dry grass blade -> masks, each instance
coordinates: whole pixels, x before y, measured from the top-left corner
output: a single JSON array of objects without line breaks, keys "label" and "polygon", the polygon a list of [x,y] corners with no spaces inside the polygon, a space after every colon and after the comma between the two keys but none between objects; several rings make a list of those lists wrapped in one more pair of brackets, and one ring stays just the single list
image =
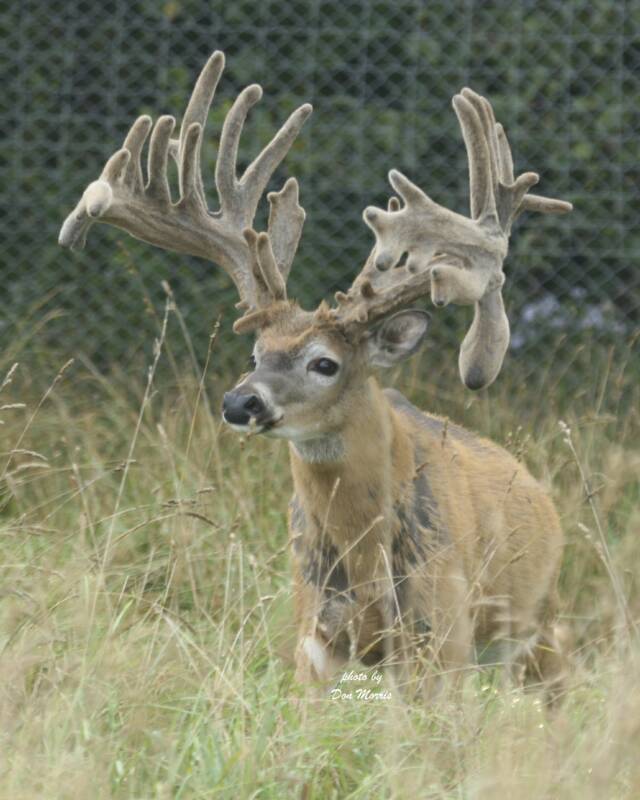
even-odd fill
[{"label": "dry grass blade", "polygon": [[[43,393],[16,398],[38,412],[27,429],[19,414],[8,414],[2,459],[12,458],[6,477],[23,463],[50,464],[48,471],[29,468],[13,479],[11,499],[0,514],[0,642],[4,688],[0,695],[0,726],[4,733],[0,797],[41,798],[89,797],[260,796],[273,800],[297,795],[303,785],[309,797],[422,797],[426,789],[434,800],[468,797],[569,798],[634,800],[640,777],[640,694],[636,685],[640,653],[629,619],[638,619],[640,596],[632,566],[640,557],[637,481],[639,420],[635,401],[623,414],[612,414],[612,391],[620,386],[620,370],[610,364],[605,389],[563,407],[576,456],[557,433],[557,387],[543,409],[503,377],[488,400],[467,404],[454,392],[437,397],[434,386],[414,385],[412,395],[428,392],[439,403],[435,410],[523,451],[536,472],[552,478],[569,542],[562,583],[563,623],[571,633],[572,669],[558,709],[548,714],[536,689],[527,694],[501,680],[500,655],[487,650],[484,664],[463,670],[457,695],[444,690],[429,705],[392,700],[327,699],[301,713],[293,701],[291,657],[294,637],[284,510],[289,494],[285,448],[255,435],[243,448],[232,436],[219,437],[217,423],[205,403],[184,402],[181,391],[196,399],[211,365],[185,377],[164,404],[153,391],[169,328],[163,324],[146,383],[126,391],[101,376],[91,377],[92,394],[69,425],[70,408],[77,409],[77,386],[58,380],[54,402],[43,402]],[[356,662],[351,667],[365,674],[364,685],[376,690],[372,672]],[[630,398],[638,388],[631,375],[621,376]],[[394,565],[381,563],[381,576],[387,583]],[[377,519],[356,538],[361,546]],[[383,670],[380,687],[394,688]],[[489,548],[482,567],[490,570],[492,554]],[[451,426],[439,446],[450,447]],[[500,609],[501,597],[483,599]]]}]

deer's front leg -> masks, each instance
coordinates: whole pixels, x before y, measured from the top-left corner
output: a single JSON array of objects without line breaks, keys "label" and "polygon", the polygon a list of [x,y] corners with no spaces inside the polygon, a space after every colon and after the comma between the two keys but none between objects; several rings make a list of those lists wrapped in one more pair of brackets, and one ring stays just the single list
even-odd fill
[{"label": "deer's front leg", "polygon": [[345,567],[339,558],[336,549],[325,537],[309,535],[306,517],[295,495],[289,506],[289,530],[294,571],[294,597],[298,636],[295,657],[295,680],[304,686],[316,683],[327,685],[348,659],[354,648],[350,642],[349,631],[353,629],[352,620],[354,598],[350,590]]},{"label": "deer's front leg", "polygon": [[295,595],[296,615],[298,622],[298,638],[295,655],[295,681],[304,686],[316,686],[321,692],[325,690],[348,660],[350,650],[348,632],[341,627],[344,601],[338,597],[329,597],[325,591],[308,583],[302,575],[296,575]]}]

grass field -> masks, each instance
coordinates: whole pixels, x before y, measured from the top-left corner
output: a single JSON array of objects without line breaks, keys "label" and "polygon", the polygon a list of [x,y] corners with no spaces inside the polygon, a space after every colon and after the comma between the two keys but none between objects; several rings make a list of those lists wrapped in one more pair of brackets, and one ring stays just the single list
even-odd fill
[{"label": "grass field", "polygon": [[285,514],[290,488],[285,444],[256,437],[245,441],[221,427],[217,410],[220,391],[229,382],[216,375],[216,342],[207,367],[188,362],[172,374],[166,336],[148,373],[114,369],[105,377],[89,364],[44,361],[39,368],[11,365],[20,355],[6,353],[0,376],[0,569],[0,798],[8,798],[331,798],[485,798],[610,800],[640,798],[640,646],[631,619],[640,620],[640,405],[627,354],[595,364],[583,391],[563,397],[549,374],[527,388],[509,365],[491,391],[472,397],[456,379],[418,380],[418,357],[395,383],[418,402],[494,439],[523,456],[535,474],[552,486],[568,538],[562,582],[562,614],[570,632],[571,676],[561,707],[549,715],[537,694],[503,686],[495,671],[471,669],[458,698],[443,696],[431,707],[406,706],[398,700],[366,702],[326,700],[320,710],[294,702],[291,661],[293,634]]}]

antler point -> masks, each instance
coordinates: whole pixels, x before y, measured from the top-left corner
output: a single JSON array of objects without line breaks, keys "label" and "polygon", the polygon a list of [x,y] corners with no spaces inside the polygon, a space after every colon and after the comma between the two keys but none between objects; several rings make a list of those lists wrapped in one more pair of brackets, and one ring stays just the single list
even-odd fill
[{"label": "antler point", "polygon": [[378,209],[372,206],[370,206],[364,209],[363,215],[367,220],[372,221],[377,215]]},{"label": "antler point", "polygon": [[252,104],[254,104],[261,100],[263,95],[263,91],[262,87],[258,84],[252,84],[245,89],[246,99]]}]

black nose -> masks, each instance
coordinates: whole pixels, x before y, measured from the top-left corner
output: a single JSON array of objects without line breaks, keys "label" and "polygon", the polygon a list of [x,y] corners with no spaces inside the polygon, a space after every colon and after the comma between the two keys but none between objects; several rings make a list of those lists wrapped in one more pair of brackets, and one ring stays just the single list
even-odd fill
[{"label": "black nose", "polygon": [[259,396],[254,394],[247,394],[235,392],[227,392],[223,398],[223,415],[225,420],[230,423],[240,425],[247,425],[252,417],[256,417],[260,414],[265,411],[265,405]]}]

